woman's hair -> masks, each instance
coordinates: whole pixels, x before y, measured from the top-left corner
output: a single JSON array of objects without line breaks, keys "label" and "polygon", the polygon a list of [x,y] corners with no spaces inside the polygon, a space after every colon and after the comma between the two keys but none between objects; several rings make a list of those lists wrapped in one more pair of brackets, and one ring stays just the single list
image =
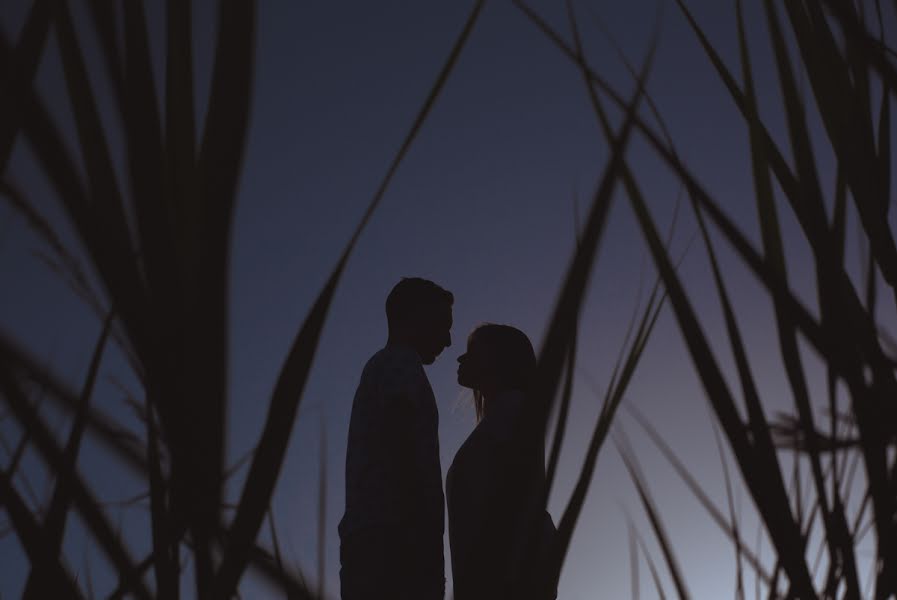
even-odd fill
[{"label": "woman's hair", "polygon": [[[502,387],[502,389],[528,392],[536,366],[536,357],[531,342],[523,332],[511,326],[487,323],[479,326],[468,337],[468,345],[476,344],[479,349],[490,356],[489,364],[494,371],[492,374]],[[484,397],[480,390],[474,389],[474,404],[478,422],[484,416]]]}]

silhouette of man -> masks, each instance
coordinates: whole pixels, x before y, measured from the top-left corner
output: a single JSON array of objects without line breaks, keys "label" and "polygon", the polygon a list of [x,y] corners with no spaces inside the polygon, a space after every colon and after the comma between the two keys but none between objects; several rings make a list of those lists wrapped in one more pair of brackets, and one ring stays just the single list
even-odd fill
[{"label": "silhouette of man", "polygon": [[392,290],[385,302],[389,333],[387,344],[366,363],[353,401],[346,460],[346,510],[339,526],[342,600],[443,600],[445,584],[443,546],[444,522],[444,501],[438,439],[438,414],[435,399],[422,365],[431,365],[443,349],[451,345],[453,295],[429,280],[405,277]]}]

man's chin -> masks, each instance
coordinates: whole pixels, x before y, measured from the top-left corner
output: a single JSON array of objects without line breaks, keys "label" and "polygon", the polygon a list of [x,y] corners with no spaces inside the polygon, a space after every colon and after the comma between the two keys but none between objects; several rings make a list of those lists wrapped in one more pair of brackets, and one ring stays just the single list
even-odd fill
[{"label": "man's chin", "polygon": [[422,364],[426,365],[430,365],[434,363],[437,356],[429,355],[421,357],[421,360]]}]

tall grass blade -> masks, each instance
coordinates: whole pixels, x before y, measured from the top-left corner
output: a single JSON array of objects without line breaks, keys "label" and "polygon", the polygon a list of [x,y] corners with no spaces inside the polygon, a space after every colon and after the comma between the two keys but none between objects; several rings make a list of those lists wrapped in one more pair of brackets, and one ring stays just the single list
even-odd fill
[{"label": "tall grass blade", "polygon": [[[47,426],[27,400],[9,370],[7,361],[0,355],[0,378],[0,390],[11,412],[23,428],[32,432],[35,447],[50,470],[59,477],[66,479],[71,490],[73,501],[85,524],[121,577],[127,580],[135,571],[134,564],[127,549],[123,546],[104,514],[98,502],[77,473],[66,464],[64,454]],[[144,583],[138,580],[135,584],[134,594],[141,600],[149,600],[150,594]]]},{"label": "tall grass blade", "polygon": [[849,8],[849,3],[844,3],[837,0],[824,0],[824,5],[842,28],[845,33],[863,54],[863,58],[875,69],[892,93],[897,89],[897,70],[889,56],[893,56],[894,52],[884,44],[883,39],[877,39],[871,35],[857,17],[856,12]]},{"label": "tall grass blade", "polygon": [[318,538],[317,542],[318,562],[318,597],[322,599],[326,597],[325,577],[326,573],[326,541],[327,537],[326,530],[327,486],[327,448],[326,427],[323,416],[320,431],[319,465],[318,498]]},{"label": "tall grass blade", "polygon": [[[77,405],[78,394],[73,391],[54,374],[0,329],[0,363],[21,372],[26,378],[46,387],[47,399],[60,409],[72,413]],[[139,477],[150,477],[148,459],[136,437],[122,428],[108,415],[93,407],[87,416],[87,432],[109,452],[111,456]],[[254,571],[270,583],[280,587],[300,598],[311,597],[299,576],[291,573],[281,573],[275,567],[272,552],[256,544],[250,552],[251,565]],[[138,567],[137,571],[142,572],[151,566],[156,557],[154,553],[143,568]],[[128,585],[120,592],[120,597],[131,590]]]},{"label": "tall grass blade", "polygon": [[[730,341],[730,346],[735,360],[748,417],[748,424],[753,437],[753,444],[758,460],[768,466],[754,475],[762,478],[764,472],[768,472],[774,479],[774,487],[784,489],[784,482],[781,477],[781,467],[777,458],[769,431],[769,426],[763,410],[755,380],[751,370],[742,338],[722,276],[716,256],[702,213],[696,209],[695,213],[710,262],[713,276],[721,306],[723,310],[726,331]],[[758,482],[758,480],[747,477],[749,482]]]},{"label": "tall grass blade", "polygon": [[559,524],[556,546],[556,567],[558,571],[564,559],[577,521],[585,502],[597,462],[598,455],[610,430],[611,425],[633,374],[664,302],[660,301],[656,306],[649,304],[644,313],[636,339],[627,356],[619,380],[615,381],[608,387],[604,400],[601,413],[595,427],[575,486]]},{"label": "tall grass blade", "polygon": [[[746,100],[742,91],[735,78],[726,66],[721,57],[711,43],[699,25],[683,0],[676,0],[677,4],[686,18],[705,52],[740,112],[746,117]],[[793,195],[797,184],[796,178],[769,133],[765,128],[761,128],[759,132],[761,139],[769,160],[770,166],[778,179],[783,190],[789,197]]]},{"label": "tall grass blade", "polygon": [[274,550],[269,550],[256,544],[250,552],[250,562],[255,574],[268,583],[283,591],[290,600],[321,600],[310,589],[300,572],[292,572],[276,557],[281,551],[275,546]]},{"label": "tall grass blade", "polygon": [[[762,522],[757,524],[756,539],[754,555],[759,557],[761,552],[761,548],[763,528]],[[754,578],[755,596],[756,600],[760,600],[761,596],[761,592],[760,575],[759,571],[755,569],[755,580]],[[771,583],[767,586],[772,590],[777,585],[779,566],[777,562],[774,571],[775,573]]]},{"label": "tall grass blade", "polygon": [[[806,119],[806,114],[790,60],[787,47],[777,12],[775,3],[770,0],[764,0],[766,19],[776,63],[779,85],[782,93],[789,136],[796,167],[799,184],[795,190],[798,194],[787,196],[816,254],[822,256],[831,245],[826,232],[823,197]],[[753,107],[749,125],[754,131],[755,140],[751,146],[759,146],[757,127],[759,120],[755,98],[752,102]],[[767,154],[761,146],[755,151],[762,154],[757,158],[766,158]]]},{"label": "tall grass blade", "polygon": [[635,531],[638,544],[646,559],[653,582],[658,595],[658,600],[666,600],[666,595],[659,575],[659,571],[652,557],[646,548],[645,543],[638,531],[633,528],[631,521],[630,522],[630,527]]},{"label": "tall grass blade", "polygon": [[[732,397],[677,275],[673,270],[670,259],[661,242],[655,226],[640,194],[634,184],[628,188],[630,200],[655,261],[663,279],[680,327],[707,395],[730,443],[743,475],[748,478],[757,473],[757,461]],[[752,487],[751,492],[757,506],[766,521],[776,545],[784,556],[791,555],[788,565],[792,583],[799,593],[812,598],[812,583],[805,564],[798,558],[802,555],[800,533],[793,522],[785,516],[790,513],[782,483],[768,482],[774,485],[760,489]]]},{"label": "tall grass blade", "polygon": [[12,484],[7,472],[3,471],[0,475],[0,503],[3,507],[32,566],[43,574],[39,592],[45,597],[74,598],[84,598],[74,579],[59,562],[58,555],[50,543],[40,525]]},{"label": "tall grass blade", "polygon": [[[533,407],[524,424],[523,439],[540,439],[534,433],[541,428],[543,432],[554,395],[559,383],[565,357],[569,351],[577,324],[591,270],[594,263],[617,179],[625,163],[623,156],[632,128],[633,118],[641,96],[644,81],[651,62],[649,54],[635,94],[627,106],[624,122],[618,135],[610,135],[611,157],[602,175],[586,222],[581,241],[571,262],[544,341],[539,354],[534,398],[536,402],[528,403]],[[600,447],[613,414],[612,410],[603,411],[582,468],[580,477],[559,525],[553,563],[546,574],[555,583],[564,560],[572,531],[582,507]],[[631,353],[633,371],[639,351]]]},{"label": "tall grass blade", "polygon": [[268,516],[269,532],[272,537],[272,541],[274,553],[274,558],[276,566],[281,572],[285,572],[285,568],[282,555],[281,546],[277,534],[277,529],[274,517],[273,508],[270,506],[267,515]]},{"label": "tall grass blade", "polygon": [[[22,108],[22,130],[33,151],[38,164],[46,175],[78,237],[89,257],[121,318],[130,339],[138,348],[145,339],[144,319],[145,309],[141,283],[129,255],[124,254],[113,244],[107,232],[102,231],[96,218],[90,211],[88,196],[73,160],[43,101],[35,95],[30,82],[20,87],[9,90],[16,98]],[[0,31],[0,62],[9,62],[10,50],[4,34]]]},{"label": "tall grass blade", "polygon": [[[178,221],[183,228],[176,237],[198,259],[185,270],[189,283],[186,289],[185,316],[193,326],[186,333],[184,341],[187,355],[194,357],[191,373],[185,379],[184,392],[194,401],[183,423],[186,432],[197,426],[206,432],[201,444],[193,443],[182,459],[190,461],[190,467],[183,473],[200,476],[197,493],[188,489],[187,482],[177,481],[178,494],[191,492],[197,496],[192,508],[197,511],[192,527],[197,563],[198,594],[230,596],[237,580],[225,590],[215,592],[223,573],[213,573],[210,544],[219,521],[225,463],[225,423],[227,376],[228,287],[230,234],[249,122],[254,66],[257,5],[254,1],[220,0],[218,4],[218,28],[208,109],[197,160],[199,192],[196,205],[187,201]],[[267,499],[259,509],[253,534],[254,539],[268,503]],[[189,32],[169,31],[169,34],[189,45]],[[179,106],[179,115],[187,119],[192,106]],[[189,158],[193,150],[183,147],[174,151]],[[189,101],[188,90],[183,89],[180,98],[182,104]],[[235,574],[242,575],[245,559]],[[225,569],[226,555],[220,569]],[[169,145],[179,142],[169,139]]]},{"label": "tall grass blade", "polygon": [[91,212],[98,222],[95,235],[106,235],[110,237],[107,243],[110,249],[115,249],[127,256],[133,256],[135,252],[131,245],[128,226],[109,151],[102,128],[99,111],[87,75],[87,70],[77,39],[67,4],[60,2],[56,11],[56,29],[61,51],[63,70],[80,143],[81,154],[84,158],[88,180],[89,192],[93,206]]},{"label": "tall grass blade", "polygon": [[19,40],[14,49],[3,62],[4,67],[0,73],[0,126],[0,174],[5,173],[8,160],[21,125],[22,114],[24,110],[21,98],[13,91],[31,85],[45,48],[49,32],[54,4],[54,0],[35,0],[28,14]]},{"label": "tall grass blade", "polygon": [[[741,2],[736,0],[739,36],[756,200],[764,248],[767,259],[783,280],[787,280],[786,268],[782,240],[768,167],[767,156],[762,143],[752,72],[747,45]],[[814,247],[827,246],[828,230],[824,225],[824,212],[818,182],[802,109],[797,98],[784,47],[775,25],[774,6],[767,0],[767,15],[777,52],[777,62],[789,117],[791,137],[798,165],[802,187],[807,192],[791,202],[812,211],[814,229],[806,233],[818,237]],[[815,431],[805,373],[797,346],[796,329],[781,301],[776,297],[774,303],[780,351],[797,410],[800,426],[806,432]],[[859,585],[856,573],[852,547],[839,547],[834,533],[836,516],[830,510],[815,436],[809,435],[808,451],[815,489],[822,515],[831,565],[844,560],[847,599],[859,599]],[[763,440],[763,446],[771,461],[776,460],[768,434]],[[715,267],[715,276],[720,287],[718,271]],[[798,493],[798,510],[802,502]],[[770,431],[766,425],[762,431]],[[801,522],[799,509],[797,519]]]},{"label": "tall grass blade", "polygon": [[[26,379],[36,382],[46,390],[46,398],[59,409],[74,415],[77,410],[79,394],[74,391],[38,359],[33,356],[7,333],[0,329],[0,357],[7,368],[21,373]],[[121,427],[114,419],[95,407],[90,407],[87,419],[87,430],[95,440],[101,443],[110,454],[119,460],[133,472],[141,476],[146,475],[146,458],[142,449],[142,443],[132,434]]]},{"label": "tall grass blade", "polygon": [[104,281],[108,288],[118,287],[129,297],[138,298],[143,296],[142,284],[136,275],[135,252],[123,200],[116,179],[109,148],[104,135],[99,112],[88,78],[86,66],[75,32],[67,3],[60,2],[55,11],[55,21],[62,59],[63,71],[87,174],[89,205],[84,207],[85,234],[91,236],[95,246],[107,254],[104,258],[108,264],[107,275],[119,277],[121,281]]},{"label": "tall grass blade", "polygon": [[[881,191],[877,188],[882,182],[874,138],[875,123],[863,76],[868,58],[857,60],[857,37],[847,36],[848,57],[853,59],[852,72],[826,74],[841,57],[820,7],[810,5],[803,8],[789,5],[789,16],[796,32],[804,60],[813,83],[822,116],[852,196],[871,249],[870,262],[867,266],[867,287],[866,314],[855,308],[858,314],[874,323],[874,264],[878,264],[884,278],[893,289],[897,280],[897,251],[881,205]],[[881,417],[871,410],[866,395],[878,403],[893,401],[893,369],[883,365],[884,357],[876,341],[869,341],[869,360],[874,379],[872,389],[867,391],[856,375],[860,365],[854,365],[854,382],[848,381],[854,401],[853,406],[858,422],[870,489],[875,507],[878,554],[881,561],[877,589],[884,594],[897,592],[897,529],[894,525],[895,506],[893,490],[889,488],[884,434],[881,430]],[[840,85],[834,92],[846,96],[841,106],[833,105],[830,98],[822,96],[832,84],[832,79]],[[858,17],[851,6],[849,11],[841,10],[841,21],[849,21]],[[838,534],[838,538],[848,544],[849,537],[845,525]],[[819,34],[813,38],[802,39],[800,33],[810,30]],[[838,333],[848,340],[853,330],[843,330]],[[834,327],[841,320],[833,317],[831,322]]]},{"label": "tall grass blade", "polygon": [[630,520],[627,527],[628,533],[630,568],[630,583],[632,600],[639,600],[640,596],[640,590],[639,586],[640,580],[638,563],[639,565],[638,548],[635,537],[636,533],[633,525]]},{"label": "tall grass blade", "polygon": [[792,1],[785,4],[824,125],[838,160],[844,167],[848,183],[853,193],[856,208],[884,278],[892,288],[897,284],[897,246],[886,224],[879,218],[874,199],[878,197],[873,186],[878,179],[871,110],[869,103],[861,101],[863,94],[852,81],[849,66],[837,47],[834,37],[818,4],[810,3],[802,8]]},{"label": "tall grass blade", "polygon": [[636,337],[627,355],[618,379],[612,380],[605,393],[602,410],[592,435],[581,470],[569,502],[558,527],[559,551],[566,552],[574,528],[587,494],[597,462],[598,455],[610,430],[611,425],[655,324],[663,304],[663,297],[656,303],[650,301],[643,314]]},{"label": "tall grass blade", "polygon": [[[10,461],[5,470],[8,478],[12,481],[16,475],[24,453],[28,446],[30,439],[30,432],[24,431],[16,447],[11,452],[5,440],[3,440],[3,446],[7,453],[10,454]],[[31,499],[36,500],[36,495]]]},{"label": "tall grass blade", "polygon": [[664,526],[645,483],[644,477],[632,451],[625,439],[624,435],[620,429],[620,434],[615,440],[619,453],[632,480],[635,485],[642,504],[654,532],[655,537],[660,545],[670,574],[674,582],[679,598],[685,600],[691,597],[686,586],[682,573]]},{"label": "tall grass blade", "polygon": [[876,187],[879,193],[879,213],[885,220],[890,212],[891,204],[891,197],[892,179],[891,175],[892,145],[891,137],[892,127],[890,89],[887,85],[883,85],[878,124],[878,149],[879,183]]},{"label": "tall grass blade", "polygon": [[87,0],[88,15],[94,28],[101,51],[101,55],[107,76],[111,84],[116,104],[123,121],[126,120],[124,71],[122,63],[122,53],[119,47],[119,33],[115,22],[120,18],[117,14],[117,5],[103,0]]},{"label": "tall grass blade", "polygon": [[565,436],[570,404],[573,388],[577,352],[576,331],[574,331],[566,361],[563,385],[559,405],[557,420],[552,440],[552,444],[546,469],[546,487],[545,494],[547,499],[554,481],[563,440]]},{"label": "tall grass blade", "polygon": [[[676,473],[689,489],[711,518],[730,539],[737,544],[737,532],[732,522],[728,521],[722,511],[713,502],[698,482],[659,433],[650,423],[642,412],[630,404],[627,408],[640,427],[645,431],[650,439],[673,468]],[[758,555],[742,545],[742,555],[755,571],[759,579],[768,584],[771,580],[771,576],[760,560]]]},{"label": "tall grass blade", "polygon": [[[833,341],[827,338],[820,325],[805,306],[790,291],[786,282],[777,277],[751,243],[728,216],[722,211],[672,149],[639,117],[635,115],[633,124],[655,151],[683,182],[688,192],[694,196],[700,205],[754,274],[767,288],[782,296],[787,308],[803,334],[815,349],[822,354],[829,354],[835,345]],[[514,4],[566,56],[586,72],[590,82],[608,96],[618,108],[625,110],[627,102],[611,85],[581,61],[575,50],[568,44],[537,14],[521,0],[513,0]],[[772,154],[771,163],[782,185],[790,184],[792,188],[796,185],[792,174],[789,179],[786,165],[780,154]]]},{"label": "tall grass blade", "polygon": [[[113,313],[109,313],[103,326],[93,354],[86,378],[80,394],[79,402],[66,446],[62,453],[66,471],[75,471],[77,459],[87,421],[89,405],[102,357],[112,326]],[[59,476],[43,524],[43,530],[50,549],[56,554],[60,553],[68,514],[71,507],[72,493],[70,484],[66,477]],[[25,585],[25,595],[38,594],[42,586],[42,579],[45,575],[42,571],[32,568]]]},{"label": "tall grass blade", "polygon": [[88,600],[94,600],[96,597],[93,581],[93,576],[90,564],[90,557],[89,553],[85,552],[84,557],[85,584],[86,588],[86,596]]},{"label": "tall grass blade", "polygon": [[155,417],[157,411],[147,395],[145,419],[147,446],[147,465],[150,493],[150,508],[153,551],[152,561],[159,596],[176,600],[180,594],[179,576],[180,572],[178,560],[180,545],[174,534],[174,526],[168,501],[170,486],[165,480]]},{"label": "tall grass blade", "polygon": [[196,202],[190,196],[193,191],[193,178],[196,156],[196,128],[194,114],[194,89],[192,39],[192,0],[166,0],[166,15],[167,23],[165,141],[168,187],[175,205],[186,206],[191,201]]},{"label": "tall grass blade", "polygon": [[[637,80],[637,71],[616,39],[610,28],[594,10],[592,16],[601,29],[603,34],[634,81]],[[672,148],[674,144],[666,122],[662,117],[658,106],[649,90],[645,89],[644,94],[645,102],[658,124],[661,133],[668,147]],[[655,25],[653,29],[655,36],[659,31],[659,24],[662,19],[663,5],[658,3]],[[582,55],[581,43],[577,39],[576,44],[578,53]],[[579,38],[579,34],[575,33],[575,38]],[[672,222],[676,221],[675,214]],[[676,212],[678,214],[678,200]]]},{"label": "tall grass blade", "polygon": [[74,292],[80,297],[93,309],[99,313],[103,310],[98,296],[89,283],[86,273],[73,252],[66,247],[56,229],[42,213],[38,211],[32,202],[26,199],[22,189],[16,183],[6,179],[0,179],[0,197],[5,198],[8,204],[13,211],[23,218],[27,227],[47,246],[52,257],[53,264],[58,266],[61,276],[69,282]]},{"label": "tall grass blade", "polygon": [[[148,286],[157,294],[165,290],[166,274],[176,266],[161,259],[172,245],[164,213],[163,188],[162,136],[159,109],[150,54],[149,38],[143,4],[138,2],[122,3],[123,38],[124,42],[121,107],[126,141],[128,173],[133,200],[137,234],[139,238],[140,257]],[[107,69],[115,78],[114,65],[122,63],[117,46],[106,42],[106,53],[113,53],[115,57],[107,57]],[[100,9],[93,9],[98,19]],[[152,347],[144,347],[144,354]],[[105,10],[115,11],[113,6]],[[101,34],[101,42],[105,41]]]},{"label": "tall grass blade", "polygon": [[727,462],[723,451],[722,442],[718,428],[714,426],[713,430],[724,478],[730,521],[730,527],[735,548],[736,584],[736,593],[735,595],[738,600],[744,600],[745,596],[743,569],[744,544],[740,532],[738,524],[739,520],[735,506],[733,495],[732,485]]}]

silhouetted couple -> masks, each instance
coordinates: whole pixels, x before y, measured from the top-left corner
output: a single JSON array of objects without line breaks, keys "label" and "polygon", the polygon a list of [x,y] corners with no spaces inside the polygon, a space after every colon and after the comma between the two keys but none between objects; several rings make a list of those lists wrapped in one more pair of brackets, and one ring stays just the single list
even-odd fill
[{"label": "silhouetted couple", "polygon": [[[365,365],[353,402],[346,461],[346,510],[339,526],[342,600],[442,600],[445,592],[443,541],[445,512],[438,439],[438,410],[425,370],[451,342],[453,295],[432,282],[417,277],[400,280],[386,300],[389,341]],[[520,419],[536,364],[535,353],[526,335],[511,326],[489,324],[478,327],[469,337],[467,351],[458,358],[458,383],[473,390],[477,424],[457,453],[447,474],[446,489],[455,600],[501,599],[511,590],[526,589],[528,599],[549,600],[557,596],[553,585],[542,586],[531,560],[542,561],[553,541],[555,528],[543,505],[544,483],[544,446],[541,440],[521,444]]]}]

